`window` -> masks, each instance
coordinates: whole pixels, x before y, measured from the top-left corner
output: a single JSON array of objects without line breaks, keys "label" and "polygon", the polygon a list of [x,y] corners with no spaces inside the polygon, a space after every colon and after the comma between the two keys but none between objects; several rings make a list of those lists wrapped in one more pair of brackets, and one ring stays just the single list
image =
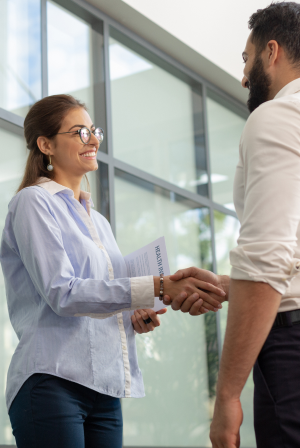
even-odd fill
[{"label": "window", "polygon": [[[198,318],[169,311],[161,317],[162,324],[158,331],[142,335],[137,335],[137,341],[139,364],[143,373],[146,391],[146,398],[139,400],[128,399],[122,400],[124,415],[124,446],[207,446],[210,422],[209,403],[209,377],[206,350],[205,316]],[[170,192],[116,169],[115,185],[117,236],[118,245],[124,255],[163,235],[165,236],[171,272],[193,265],[210,269],[212,260],[209,210]]]},{"label": "window", "polygon": [[[12,132],[0,127],[0,140],[3,148],[10,148],[6,151],[1,151],[0,166],[0,185],[1,189],[0,202],[0,229],[1,235],[7,214],[8,204],[16,191],[21,181],[23,174],[27,157],[27,152],[24,140],[20,135],[20,131],[16,129]],[[1,362],[0,365],[0,382],[1,386],[0,393],[0,444],[14,444],[14,438],[12,435],[10,422],[7,414],[5,398],[5,388],[7,372],[11,359],[18,342],[17,337],[10,322],[8,314],[4,281],[1,268],[0,266],[0,355]]]},{"label": "window", "polygon": [[232,192],[233,192],[233,183],[236,166],[238,162],[239,152],[239,141],[246,121],[247,115],[242,111],[235,107],[227,101],[225,101],[218,95],[213,92],[208,90],[207,103],[207,114],[209,143],[211,167],[211,172],[212,194],[213,201],[219,203],[234,211]]},{"label": "window", "polygon": [[64,93],[69,93],[87,104],[88,107],[92,112],[94,108],[93,87],[92,60],[91,48],[91,27],[85,22],[59,6],[52,2],[47,1],[48,37],[48,74],[49,80],[48,95]]},{"label": "window", "polygon": [[115,157],[142,170],[192,192],[207,195],[207,182],[206,159],[204,136],[202,95],[200,86],[192,88],[189,84],[158,65],[159,61],[155,63],[117,40],[111,37],[109,42],[112,113],[113,148]]},{"label": "window", "polygon": [[[214,216],[215,236],[216,252],[217,270],[219,275],[229,275],[230,271],[229,254],[230,250],[236,247],[236,243],[239,233],[240,226],[238,220],[234,217],[215,211]],[[248,379],[241,396],[241,400],[243,409],[244,417],[243,423],[241,429],[241,439],[244,446],[251,447],[256,445],[253,424],[253,395],[254,389],[253,384],[252,373]],[[228,303],[227,302],[223,304],[223,308],[220,312],[222,343],[225,335],[227,317]]]},{"label": "window", "polygon": [[[107,138],[105,112],[105,91],[104,80],[102,23],[94,21],[94,28],[87,22],[53,2],[47,1],[47,8],[48,78],[48,95],[69,94],[80,100],[86,105],[92,120],[97,127],[103,127],[105,134],[105,138],[99,150],[106,152]],[[98,188],[97,173],[93,172],[88,174],[88,178],[94,203],[97,209],[97,192]],[[83,183],[83,190],[88,186]],[[98,49],[94,53],[93,46]]]},{"label": "window", "polygon": [[105,99],[104,71],[103,56],[103,47],[102,22],[93,20],[93,26],[88,22],[81,19],[77,16],[51,1],[47,1],[47,8],[48,75],[48,94],[69,94],[86,104],[89,113],[96,126],[104,129],[105,133],[105,138],[100,148],[101,151],[106,152],[107,137],[106,128]]},{"label": "window", "polygon": [[1,0],[0,5],[0,51],[1,55],[0,70],[0,107],[23,117],[27,114],[29,107],[41,98],[41,43],[40,0]]}]

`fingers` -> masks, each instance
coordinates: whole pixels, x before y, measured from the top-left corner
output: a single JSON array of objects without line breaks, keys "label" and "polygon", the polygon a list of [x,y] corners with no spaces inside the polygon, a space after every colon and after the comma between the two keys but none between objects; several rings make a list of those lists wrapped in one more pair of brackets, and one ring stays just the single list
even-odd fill
[{"label": "fingers", "polygon": [[164,308],[156,312],[156,314],[160,314],[161,315],[166,313],[167,312],[167,308]]},{"label": "fingers", "polygon": [[199,299],[199,295],[195,293],[196,294],[193,294],[186,299],[181,306],[180,310],[184,313],[188,313],[193,305],[194,305],[196,301],[197,303],[200,302],[199,306],[200,308],[203,304],[203,300],[201,299]]},{"label": "fingers", "polygon": [[183,302],[187,297],[188,296],[186,292],[184,292],[184,291],[179,294],[176,295],[173,299],[173,300],[167,295],[164,296],[163,303],[166,305],[171,305],[175,299],[178,302],[183,303]]},{"label": "fingers", "polygon": [[204,306],[202,299],[199,299],[193,303],[189,310],[189,314],[192,316],[198,316],[207,313],[209,310],[204,307],[203,304]]},{"label": "fingers", "polygon": [[[217,312],[220,308],[217,307],[221,304],[216,300],[217,308],[206,301],[201,297],[207,298],[207,293],[199,290],[195,295],[190,295],[188,301],[186,293],[182,293],[177,296],[173,299],[173,303],[175,300],[175,305],[170,307],[174,310],[180,310],[185,313],[189,312],[192,305],[196,300],[202,300],[202,306],[200,314],[204,314],[210,311]],[[167,294],[164,298],[163,303],[166,305],[172,305],[172,300]]]},{"label": "fingers", "polygon": [[170,297],[167,295],[165,295],[163,299],[163,303],[166,305],[171,305],[171,301],[172,302]]},{"label": "fingers", "polygon": [[192,279],[196,287],[202,290],[205,290],[213,293],[217,295],[217,296],[224,297],[226,296],[226,293],[220,288],[210,283],[200,280],[193,278],[195,279]]},{"label": "fingers", "polygon": [[[147,333],[154,330],[156,327],[160,326],[160,321],[159,317],[156,312],[150,309],[145,309],[147,310],[135,310],[134,313],[131,318],[133,326],[136,332],[140,334],[145,333]],[[150,317],[152,321],[146,324],[144,321],[148,319]],[[164,312],[159,314],[163,314],[167,311],[162,310],[160,311],[164,311]]]},{"label": "fingers", "polygon": [[138,322],[135,314],[133,314],[131,318],[132,324],[134,329],[138,334],[142,334],[143,333],[143,329],[142,328]]},{"label": "fingers", "polygon": [[217,300],[208,293],[204,291],[200,290],[199,291],[199,297],[203,299],[204,305],[207,308],[212,311],[217,311],[220,309],[222,309],[222,306],[218,300]]},{"label": "fingers", "polygon": [[195,301],[199,299],[199,295],[198,292],[194,292],[194,293],[189,296],[189,297],[185,299],[182,294],[180,294],[174,298],[171,304],[172,309],[175,311],[182,310],[182,308],[186,301],[188,301],[187,304],[184,309],[187,309],[186,313],[188,311],[187,307],[190,307]]},{"label": "fingers", "polygon": [[144,318],[146,319],[146,313],[143,313],[142,310],[137,311],[136,309],[134,312],[134,314],[136,318],[137,322],[141,329],[140,333],[146,333],[150,331],[150,330],[145,322],[144,323],[143,315],[145,316]]},{"label": "fingers", "polygon": [[[145,332],[153,331],[156,325],[154,323],[154,318],[153,314],[155,315],[155,319],[158,320],[159,320],[159,318],[153,310],[145,310],[139,310],[141,317],[146,328],[146,330]],[[152,321],[146,324],[145,324],[144,320],[146,320],[150,317]],[[150,316],[150,311],[152,312]],[[148,312],[148,311],[149,311],[149,315]]]},{"label": "fingers", "polygon": [[149,326],[153,327],[153,329],[156,327],[160,326],[160,319],[158,315],[154,310],[150,309],[147,309],[143,310],[139,310],[145,313],[146,317],[144,317],[145,320],[149,318],[150,317],[152,321],[150,324],[146,324]]},{"label": "fingers", "polygon": [[180,280],[184,278],[190,277],[194,277],[198,268],[194,267],[190,267],[185,269],[179,270],[174,274],[169,277],[171,281],[176,281]]}]

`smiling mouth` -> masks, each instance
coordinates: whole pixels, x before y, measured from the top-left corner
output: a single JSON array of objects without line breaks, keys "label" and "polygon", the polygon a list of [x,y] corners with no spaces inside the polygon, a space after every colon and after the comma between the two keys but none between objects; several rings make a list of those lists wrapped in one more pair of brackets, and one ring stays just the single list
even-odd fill
[{"label": "smiling mouth", "polygon": [[96,156],[96,151],[91,151],[87,152],[80,154],[81,157],[90,158],[95,158]]}]

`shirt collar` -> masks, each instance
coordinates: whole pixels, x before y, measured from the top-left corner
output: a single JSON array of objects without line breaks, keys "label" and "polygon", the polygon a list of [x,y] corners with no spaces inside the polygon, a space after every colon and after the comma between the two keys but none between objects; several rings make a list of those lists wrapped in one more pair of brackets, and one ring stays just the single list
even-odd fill
[{"label": "shirt collar", "polygon": [[286,85],[278,92],[274,98],[275,99],[281,98],[281,97],[293,94],[299,91],[300,91],[300,78],[297,78]]},{"label": "shirt collar", "polygon": [[[72,197],[74,197],[74,191],[56,182],[45,177],[41,177],[38,182],[38,186],[43,188],[48,191],[51,195],[54,195],[60,192],[63,192],[67,194]],[[94,206],[91,196],[91,193],[81,190],[80,193],[80,201],[84,200],[86,201],[88,212],[89,210],[91,209],[89,208]]]}]

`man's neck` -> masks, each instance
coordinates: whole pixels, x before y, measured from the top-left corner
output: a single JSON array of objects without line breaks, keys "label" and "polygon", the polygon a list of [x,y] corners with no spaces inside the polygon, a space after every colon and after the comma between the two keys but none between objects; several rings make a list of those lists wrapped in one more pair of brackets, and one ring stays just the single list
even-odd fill
[{"label": "man's neck", "polygon": [[277,78],[272,84],[270,88],[270,92],[269,97],[270,100],[274,99],[277,94],[288,84],[293,81],[300,78],[300,71],[298,70],[296,71],[292,70],[294,71],[289,71],[282,76],[278,76]]}]

